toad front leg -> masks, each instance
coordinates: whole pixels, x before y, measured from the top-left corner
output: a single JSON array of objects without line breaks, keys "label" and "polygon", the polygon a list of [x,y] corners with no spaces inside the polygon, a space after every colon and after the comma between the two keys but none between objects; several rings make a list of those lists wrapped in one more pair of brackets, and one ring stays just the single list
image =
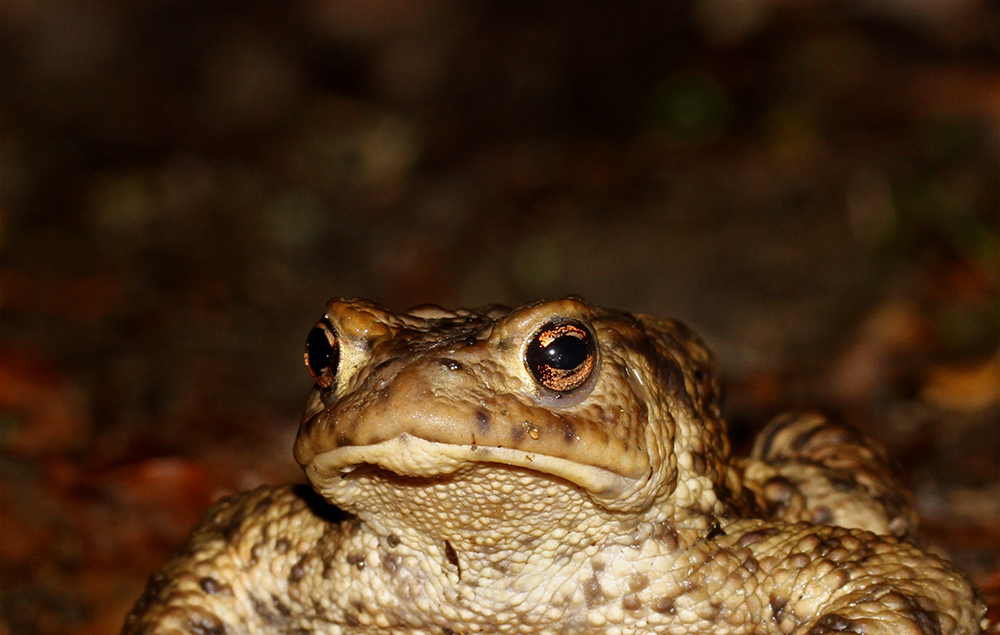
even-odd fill
[{"label": "toad front leg", "polygon": [[914,535],[917,523],[911,495],[899,476],[885,449],[877,442],[849,426],[832,421],[817,413],[793,413],[780,416],[771,421],[757,437],[750,457],[742,462],[744,486],[754,494],[762,510],[769,519],[791,522],[801,521],[861,529],[905,539]]},{"label": "toad front leg", "polygon": [[[708,584],[721,581],[719,595],[727,598],[726,585],[748,594],[740,602],[759,607],[756,617],[767,630],[808,635],[838,632],[864,634],[951,635],[980,633],[985,607],[966,578],[948,563],[909,544],[863,531],[803,523],[787,525],[748,520],[725,525],[726,535],[715,539],[715,554],[707,559],[697,575]],[[726,563],[732,568],[725,572],[718,569]]]},{"label": "toad front leg", "polygon": [[326,582],[322,573],[335,558],[350,557],[337,553],[352,529],[352,520],[337,518],[337,511],[304,487],[261,487],[223,500],[209,509],[200,525],[177,554],[150,581],[142,597],[126,619],[122,635],[220,635],[232,633],[251,635],[280,632],[296,632],[308,623],[348,624],[352,618],[344,611],[313,599],[326,595],[319,586]]}]

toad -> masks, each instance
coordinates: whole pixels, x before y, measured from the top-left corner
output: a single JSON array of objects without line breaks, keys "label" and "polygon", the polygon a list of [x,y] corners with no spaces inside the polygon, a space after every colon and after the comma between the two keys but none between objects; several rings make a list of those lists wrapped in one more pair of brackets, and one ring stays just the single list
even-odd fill
[{"label": "toad", "polygon": [[956,568],[910,542],[915,522],[909,496],[899,483],[882,448],[861,434],[816,414],[780,416],[760,433],[748,458],[732,458],[710,353],[692,331],[676,321],[603,309],[569,298],[473,311],[421,306],[399,315],[364,300],[333,300],[308,336],[305,363],[315,382],[293,451],[312,486],[263,487],[225,499],[211,508],[180,552],[157,573],[125,623],[125,634],[397,633],[413,635],[603,633],[832,633],[937,635],[979,632],[985,609],[975,590]]}]

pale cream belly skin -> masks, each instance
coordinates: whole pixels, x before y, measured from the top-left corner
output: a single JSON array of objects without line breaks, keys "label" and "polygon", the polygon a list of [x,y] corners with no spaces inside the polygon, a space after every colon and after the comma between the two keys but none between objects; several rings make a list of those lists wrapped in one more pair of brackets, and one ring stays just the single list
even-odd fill
[{"label": "pale cream belly skin", "polygon": [[362,301],[334,301],[310,338],[307,362],[317,381],[295,447],[316,493],[302,486],[265,487],[226,499],[213,507],[179,553],[156,575],[126,622],[124,633],[219,635],[282,633],[532,633],[879,633],[978,633],[985,609],[965,577],[948,563],[907,543],[915,523],[906,491],[896,482],[884,453],[871,440],[813,414],[779,418],[762,433],[749,459],[731,459],[708,354],[694,335],[681,324],[593,308],[572,299],[474,313],[425,307],[401,316]]}]

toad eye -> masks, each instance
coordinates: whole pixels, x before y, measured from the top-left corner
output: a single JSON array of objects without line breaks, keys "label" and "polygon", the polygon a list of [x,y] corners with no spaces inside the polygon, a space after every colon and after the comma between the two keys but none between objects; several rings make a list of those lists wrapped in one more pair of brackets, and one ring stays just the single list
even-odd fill
[{"label": "toad eye", "polygon": [[538,383],[545,387],[558,392],[567,392],[579,387],[587,380],[593,370],[595,362],[595,349],[592,335],[581,323],[568,321],[547,323],[534,337],[525,351],[525,364]]},{"label": "toad eye", "polygon": [[324,318],[316,324],[307,337],[304,357],[306,366],[317,385],[323,388],[329,388],[335,381],[339,362],[340,352],[339,339],[328,319]]}]

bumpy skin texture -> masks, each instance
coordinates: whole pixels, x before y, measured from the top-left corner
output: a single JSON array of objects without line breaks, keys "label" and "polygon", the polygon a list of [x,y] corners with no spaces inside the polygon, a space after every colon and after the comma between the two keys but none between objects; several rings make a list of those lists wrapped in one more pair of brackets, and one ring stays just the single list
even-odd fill
[{"label": "bumpy skin texture", "polygon": [[[399,633],[403,634],[528,633],[848,633],[929,635],[978,632],[986,609],[967,580],[948,563],[906,542],[915,522],[907,494],[895,479],[883,451],[867,438],[816,415],[782,416],[762,432],[749,459],[732,459],[708,352],[692,332],[679,323],[590,307],[575,298],[474,312],[422,307],[397,315],[369,302],[334,300],[309,340],[309,365],[317,378],[294,450],[314,487],[262,487],[215,504],[181,551],[155,576],[125,624],[125,634]],[[568,358],[540,372],[531,347],[568,333],[590,347],[583,363],[580,342],[570,342]]]}]

